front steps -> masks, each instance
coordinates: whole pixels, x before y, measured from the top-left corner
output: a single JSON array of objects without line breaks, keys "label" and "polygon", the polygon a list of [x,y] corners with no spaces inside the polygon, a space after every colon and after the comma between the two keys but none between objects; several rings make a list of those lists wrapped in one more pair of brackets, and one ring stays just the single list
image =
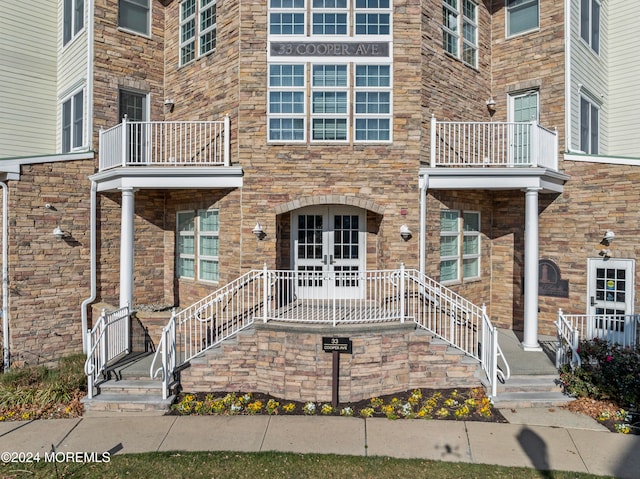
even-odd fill
[{"label": "front steps", "polygon": [[176,396],[170,396],[166,400],[162,400],[162,381],[149,379],[148,373],[152,356],[151,354],[144,354],[133,358],[127,358],[110,368],[108,379],[98,385],[97,392],[92,399],[83,398],[84,410],[83,417],[120,417],[128,415],[143,416],[161,416],[168,412]]},{"label": "front steps", "polygon": [[493,402],[495,407],[501,409],[515,409],[539,407],[556,407],[564,405],[573,400],[572,397],[564,394],[560,385],[558,375],[512,375],[510,379],[504,384],[499,384],[497,390],[497,396]]},{"label": "front steps", "polygon": [[513,330],[499,329],[499,344],[510,367],[511,377],[503,384],[498,383],[497,396],[493,401],[496,408],[511,409],[542,407],[556,407],[564,405],[573,400],[573,398],[564,394],[559,379],[559,375],[553,360],[557,343],[557,338],[550,336],[540,336],[539,340],[541,347],[538,351],[524,351],[518,336]]}]

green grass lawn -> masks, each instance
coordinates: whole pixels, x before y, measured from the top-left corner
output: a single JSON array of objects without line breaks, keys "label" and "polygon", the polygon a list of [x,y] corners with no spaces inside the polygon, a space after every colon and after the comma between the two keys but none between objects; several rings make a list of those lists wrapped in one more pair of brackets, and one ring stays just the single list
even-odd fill
[{"label": "green grass lawn", "polygon": [[211,452],[167,452],[156,453],[113,455],[108,463],[72,463],[4,464],[0,466],[0,476],[5,479],[22,478],[136,478],[211,478],[256,479],[260,478],[313,479],[382,479],[399,478],[408,479],[429,478],[446,479],[483,478],[546,479],[581,479],[603,477],[572,472],[538,471],[533,469],[462,463],[453,463],[424,460],[411,460],[380,457],[365,457],[307,454],[276,453],[272,452],[259,453]]}]

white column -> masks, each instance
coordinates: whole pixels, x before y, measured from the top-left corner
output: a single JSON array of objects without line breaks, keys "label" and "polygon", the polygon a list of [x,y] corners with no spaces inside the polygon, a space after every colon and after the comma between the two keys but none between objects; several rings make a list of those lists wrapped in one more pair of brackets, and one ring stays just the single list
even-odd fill
[{"label": "white column", "polygon": [[526,190],[525,203],[525,229],[524,294],[524,332],[522,345],[525,351],[541,351],[538,341],[538,266],[539,262],[538,247],[539,236],[538,231],[538,194],[539,188],[530,188]]},{"label": "white column", "polygon": [[124,188],[120,190],[122,195],[121,216],[120,267],[120,308],[128,305],[133,306],[133,280],[134,258],[134,188]]}]

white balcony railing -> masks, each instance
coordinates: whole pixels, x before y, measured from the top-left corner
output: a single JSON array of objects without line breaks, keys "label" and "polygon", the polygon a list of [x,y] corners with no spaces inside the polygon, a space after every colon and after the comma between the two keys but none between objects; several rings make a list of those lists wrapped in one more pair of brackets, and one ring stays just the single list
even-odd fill
[{"label": "white balcony railing", "polygon": [[143,122],[130,121],[125,117],[121,123],[109,129],[100,132],[99,171],[117,167],[154,166],[230,166],[229,148],[229,117],[225,116],[224,120],[218,121]]},{"label": "white balcony railing", "polygon": [[438,121],[432,116],[431,123],[431,150],[430,167],[437,167],[546,167],[554,170],[558,170],[558,148],[557,133],[538,125],[535,121],[529,122],[448,122]]}]

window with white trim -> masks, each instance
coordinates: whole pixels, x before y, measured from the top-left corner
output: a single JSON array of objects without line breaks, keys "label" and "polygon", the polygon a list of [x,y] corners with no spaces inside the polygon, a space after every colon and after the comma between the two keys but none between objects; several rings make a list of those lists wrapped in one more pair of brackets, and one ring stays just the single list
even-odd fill
[{"label": "window with white trim", "polygon": [[477,69],[478,45],[477,4],[469,0],[443,0],[443,47],[448,53],[461,60],[466,64],[471,66]]},{"label": "window with white trim", "polygon": [[447,282],[460,281],[464,279],[472,279],[480,277],[480,213],[472,211],[444,210],[441,213],[440,244],[440,282]]},{"label": "window with white trim", "polygon": [[65,45],[75,38],[84,27],[84,0],[64,0],[63,5],[63,45]]},{"label": "window with white trim", "polygon": [[181,278],[196,279],[200,281],[215,282],[219,280],[219,209],[201,209],[196,211],[182,211],[177,213],[176,275]]},{"label": "window with white trim", "polygon": [[198,55],[198,57],[206,55],[214,51],[216,47],[217,37],[217,5],[216,0],[183,0],[180,5],[180,66],[184,65],[194,60]]},{"label": "window with white trim", "polygon": [[601,7],[600,0],[581,0],[580,13],[580,23],[581,37],[591,48],[595,53],[599,53],[600,29],[600,11]]},{"label": "window with white trim", "polygon": [[[392,81],[390,56],[368,56],[356,50],[346,55],[342,51],[324,62],[321,54],[304,56],[296,49],[306,41],[315,49],[316,42],[327,42],[326,36],[332,37],[331,47],[347,49],[351,39],[358,37],[364,43],[358,48],[378,48],[377,42],[391,40],[391,5],[389,0],[275,0],[269,0],[269,31],[270,41],[284,42],[279,56],[289,56],[286,61],[270,60],[268,74],[268,98],[267,103],[268,121],[267,136],[269,142],[341,142],[391,142],[391,101]],[[338,42],[335,37],[344,37]]]},{"label": "window with white trim", "polygon": [[67,153],[71,151],[82,147],[84,143],[83,129],[84,101],[84,91],[80,90],[62,102],[61,113],[61,143],[63,153]]},{"label": "window with white trim", "polygon": [[150,0],[118,0],[118,26],[129,31],[148,36],[150,35]]},{"label": "window with white trim", "polygon": [[539,28],[539,0],[506,0],[506,27],[507,37],[529,32]]},{"label": "window with white trim", "polygon": [[580,104],[580,148],[584,153],[594,155],[599,154],[599,107],[587,97],[581,95]]}]

